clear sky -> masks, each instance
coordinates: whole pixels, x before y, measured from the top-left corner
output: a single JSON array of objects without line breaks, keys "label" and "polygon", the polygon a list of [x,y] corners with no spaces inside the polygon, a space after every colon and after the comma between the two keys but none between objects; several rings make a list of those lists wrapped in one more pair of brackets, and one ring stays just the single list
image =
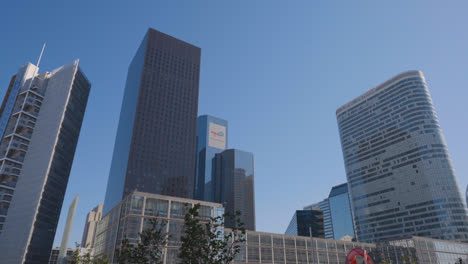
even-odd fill
[{"label": "clear sky", "polygon": [[255,156],[255,183],[257,230],[283,233],[296,210],[327,197],[331,187],[346,180],[335,114],[337,108],[375,86],[403,71],[417,69],[424,72],[454,164],[463,194],[468,183],[467,140],[468,117],[465,108],[468,96],[468,1],[325,1],[313,0],[301,1],[243,0],[221,1],[210,0],[134,1],[5,1],[0,8],[0,89],[2,98],[12,76],[23,63],[37,61],[43,42],[47,43],[40,71],[48,71],[79,58],[82,70],[93,84],[54,244],[59,246],[68,208],[75,195],[80,195],[70,246],[81,239],[86,214],[104,198],[128,65],[149,26],[202,48],[202,58],[199,103],[199,114],[210,114],[229,120],[229,146],[253,152]]}]

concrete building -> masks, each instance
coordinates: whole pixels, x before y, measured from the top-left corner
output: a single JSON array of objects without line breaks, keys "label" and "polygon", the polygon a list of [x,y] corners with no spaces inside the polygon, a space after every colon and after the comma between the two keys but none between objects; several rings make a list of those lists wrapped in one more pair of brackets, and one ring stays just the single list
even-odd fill
[{"label": "concrete building", "polygon": [[91,85],[80,69],[77,61],[52,71],[38,74],[38,67],[30,63],[24,65],[12,79],[8,88],[0,110],[0,130],[2,134],[0,145],[0,263],[47,263],[49,258],[64,197]]},{"label": "concrete building", "polygon": [[[241,245],[240,252],[236,257],[233,263],[242,263],[321,264],[342,264],[351,250],[358,248],[366,250],[375,263],[383,263],[383,261],[392,261],[391,263],[400,264],[409,263],[404,261],[404,257],[413,257],[416,263],[427,264],[454,263],[460,258],[464,261],[468,261],[468,244],[417,237],[409,237],[377,244],[286,235],[251,231],[247,230],[245,238],[246,242]],[[137,243],[138,233],[144,229],[150,218],[157,218],[168,221],[165,232],[170,235],[168,243],[164,248],[164,264],[178,263],[179,248],[181,244],[180,240],[183,230],[183,219],[187,209],[197,203],[201,203],[200,216],[201,222],[208,221],[209,217],[223,214],[225,209],[219,204],[139,192],[135,192],[127,197],[102,218],[98,225],[95,248],[97,257],[108,256],[111,263],[116,263],[115,250],[119,248],[123,237],[127,237],[131,243]],[[223,228],[224,232],[231,232],[230,228]]]},{"label": "concrete building", "polygon": [[181,237],[184,224],[184,218],[189,208],[196,204],[200,204],[199,216],[202,222],[209,221],[211,217],[220,216],[224,214],[224,209],[220,204],[182,198],[166,196],[156,194],[135,192],[127,196],[127,197],[107,213],[98,224],[94,250],[97,257],[107,256],[111,263],[116,263],[117,259],[115,252],[119,248],[124,237],[128,239],[130,243],[136,243],[139,238],[139,234],[150,223],[146,220],[157,218],[167,221],[165,232],[169,234],[168,246],[164,249],[164,263],[177,263],[178,248],[181,244]]},{"label": "concrete building", "polygon": [[66,264],[67,250],[72,229],[76,212],[77,205],[79,197],[77,194],[70,206],[68,211],[67,218],[63,235],[60,249],[58,257],[58,263],[62,264]]},{"label": "concrete building", "polygon": [[197,47],[150,28],[144,37],[129,67],[120,116],[105,198],[104,207],[105,214],[127,195],[135,190],[166,195],[188,198],[193,198],[195,169],[198,99],[201,49]]},{"label": "concrete building", "polygon": [[354,215],[357,239],[366,242],[394,239],[413,235],[447,240],[468,242],[468,216],[455,173],[424,76],[421,71],[408,71],[400,74],[367,92],[339,108],[336,112],[349,189]]},{"label": "concrete building", "polygon": [[323,211],[319,210],[296,210],[285,232],[286,235],[313,237],[324,238],[325,236],[324,232]]},{"label": "concrete building", "polygon": [[[215,202],[223,204],[227,212],[234,215],[238,210],[241,214],[240,218],[248,230],[255,230],[255,204],[254,181],[254,162],[252,153],[234,149],[229,149],[215,155],[214,164],[215,162],[215,182],[218,183],[215,189]],[[226,219],[226,227],[231,228],[235,227],[236,223],[233,219]]]},{"label": "concrete building", "polygon": [[86,219],[82,238],[81,247],[84,248],[93,248],[94,243],[97,224],[101,219],[102,217],[103,206],[104,205],[100,204],[93,209],[93,210],[88,213]]},{"label": "concrete building", "polygon": [[215,182],[214,167],[214,160],[215,154],[220,153],[228,148],[228,121],[208,115],[203,115],[198,118],[197,135],[197,166],[194,189],[194,199],[215,202],[215,190],[220,188],[220,183]]}]

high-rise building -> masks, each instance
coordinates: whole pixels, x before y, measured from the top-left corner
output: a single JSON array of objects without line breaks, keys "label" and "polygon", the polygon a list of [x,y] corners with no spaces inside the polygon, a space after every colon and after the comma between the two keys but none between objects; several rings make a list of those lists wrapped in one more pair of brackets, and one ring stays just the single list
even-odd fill
[{"label": "high-rise building", "polygon": [[[49,264],[59,264],[58,259],[60,248],[56,247],[51,250],[50,257],[48,263]],[[68,248],[67,251],[67,259],[71,259],[73,255],[74,251],[72,248]]]},{"label": "high-rise building", "polygon": [[101,219],[102,217],[103,206],[104,205],[100,204],[97,206],[91,211],[87,214],[86,220],[85,224],[82,238],[81,247],[86,248],[93,248],[94,243],[97,224]]},{"label": "high-rise building", "polygon": [[463,203],[455,173],[424,76],[421,71],[409,71],[398,75],[339,108],[336,112],[349,189],[354,215],[357,239],[361,241],[370,242],[414,235],[449,240],[468,242],[468,215]]},{"label": "high-rise building", "polygon": [[319,210],[323,212],[324,235],[326,239],[334,239],[334,232],[332,219],[330,206],[328,198],[321,201],[321,202],[310,205],[303,208],[305,210]]},{"label": "high-rise building", "polygon": [[104,214],[121,201],[126,195],[136,190],[153,193],[188,198],[192,198],[195,173],[196,151],[196,136],[201,48],[197,47],[150,28],[147,32],[129,67],[110,171],[104,205]]},{"label": "high-rise building", "polygon": [[17,75],[13,76],[1,108],[0,126],[3,133],[0,144],[0,263],[47,263],[49,258],[64,197],[91,85],[78,66],[78,60],[50,72],[38,74],[38,67],[29,63],[21,67]]},{"label": "high-rise building", "polygon": [[67,251],[70,237],[76,212],[77,205],[79,197],[77,194],[71,205],[70,205],[65,226],[64,233],[63,233],[61,245],[58,257],[58,262],[62,264],[63,263],[67,263],[66,259],[67,255]]},{"label": "high-rise building", "polygon": [[214,160],[215,154],[222,152],[227,148],[228,122],[225,120],[208,115],[203,115],[198,118],[197,135],[197,167],[195,181],[194,197],[196,200],[215,201],[215,194],[216,184],[214,174]]},{"label": "high-rise building", "polygon": [[302,236],[313,237],[325,238],[324,230],[323,211],[319,210],[296,210],[285,232],[286,235]]},{"label": "high-rise building", "polygon": [[[237,211],[241,212],[241,219],[245,225],[245,228],[249,230],[255,230],[255,206],[254,183],[254,167],[253,154],[251,153],[235,149],[229,149],[215,155],[215,181],[220,184],[215,189],[215,202],[223,204],[227,212],[234,215]],[[226,219],[225,225],[230,228],[236,225],[235,219]]]},{"label": "high-rise building", "polygon": [[331,191],[328,198],[330,210],[332,224],[333,230],[333,239],[339,240],[345,236],[355,237],[354,226],[352,216],[352,212],[349,199],[348,192],[348,188],[347,183],[343,184],[332,187]]}]

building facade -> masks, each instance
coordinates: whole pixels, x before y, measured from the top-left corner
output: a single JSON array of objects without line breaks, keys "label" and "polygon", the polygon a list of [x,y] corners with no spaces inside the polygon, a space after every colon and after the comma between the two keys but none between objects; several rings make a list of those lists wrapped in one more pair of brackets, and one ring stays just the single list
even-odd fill
[{"label": "building facade", "polygon": [[87,215],[84,228],[81,245],[82,248],[93,248],[94,243],[97,224],[101,219],[102,217],[103,206],[104,205],[100,204],[94,208]]},{"label": "building facade", "polygon": [[105,198],[104,207],[105,214],[127,195],[135,190],[187,198],[193,198],[196,149],[196,136],[201,49],[192,45],[150,28],[146,34],[129,67],[120,116]]},{"label": "building facade", "polygon": [[47,263],[49,258],[72,164],[91,85],[78,66],[78,60],[50,72],[38,74],[38,67],[29,63],[22,67],[17,76],[13,77],[2,105],[1,123],[3,134],[0,144],[0,249],[0,263]]},{"label": "building facade", "polygon": [[[48,263],[49,264],[62,264],[58,262],[58,259],[60,248],[56,247],[51,250],[50,257]],[[73,249],[69,248],[68,247],[66,255],[68,259],[72,258],[74,251]]]},{"label": "building facade", "polygon": [[357,239],[366,242],[378,241],[413,235],[447,240],[468,242],[468,220],[467,211],[464,206],[455,173],[424,76],[420,71],[410,71],[398,75],[339,108],[336,112],[348,183],[354,215]]},{"label": "building facade", "polygon": [[228,121],[208,115],[203,115],[198,117],[197,136],[197,167],[194,188],[194,199],[215,202],[215,189],[221,187],[216,185],[214,174],[214,160],[215,154],[219,153],[227,149],[228,143]]},{"label": "building facade", "polygon": [[128,196],[106,214],[98,224],[95,243],[95,256],[101,257],[106,255],[112,264],[117,262],[116,249],[118,250],[123,239],[127,238],[130,243],[137,243],[139,238],[139,234],[146,228],[149,223],[148,219],[160,219],[167,222],[163,231],[169,235],[168,243],[164,250],[164,263],[176,263],[179,248],[181,244],[181,236],[183,231],[185,215],[192,206],[196,204],[200,204],[199,214],[201,222],[208,222],[211,217],[222,216],[224,213],[224,209],[221,204],[161,195],[148,193],[134,192]]},{"label": "building facade", "polygon": [[[416,263],[425,264],[455,263],[460,257],[464,261],[468,261],[468,244],[417,237],[412,237],[376,244],[277,234],[258,232],[248,230],[245,237],[246,241],[241,244],[240,252],[236,257],[234,263],[310,264],[344,264],[348,253],[357,247],[367,251],[375,263],[389,263],[400,264],[409,263],[407,259],[412,258]],[[184,217],[188,209],[195,204],[200,204],[200,218],[201,222],[208,221],[210,217],[222,215],[224,210],[221,204],[207,202],[139,192],[134,192],[106,214],[98,224],[95,247],[95,257],[107,256],[111,263],[117,263],[116,251],[120,246],[123,237],[127,237],[131,243],[136,243],[138,239],[138,233],[145,229],[149,218],[156,218],[167,221],[164,232],[169,233],[169,239],[164,249],[164,264],[179,263],[178,255],[181,244],[180,239],[183,231]],[[223,228],[224,232],[231,232],[230,228]]]},{"label": "building facade", "polygon": [[324,238],[325,236],[324,232],[323,211],[319,210],[296,210],[285,232],[286,235],[302,236],[311,237],[315,237]]},{"label": "building facade", "polygon": [[[215,198],[215,202],[222,204],[228,213],[235,214],[238,210],[241,214],[240,217],[247,230],[255,230],[255,203],[254,180],[254,162],[252,153],[234,149],[229,149],[215,155],[215,180],[220,186],[216,187]],[[233,228],[236,224],[235,219],[226,219],[225,227]]]},{"label": "building facade", "polygon": [[338,240],[346,236],[355,237],[353,218],[352,217],[352,212],[348,192],[348,187],[347,182],[343,184],[332,187],[331,191],[328,198],[330,210],[331,219],[333,228],[333,239]]},{"label": "building facade", "polygon": [[328,198],[320,202],[307,206],[304,207],[304,210],[319,210],[323,212],[323,218],[324,234],[326,239],[334,239],[334,234],[333,223],[331,213],[330,204]]}]

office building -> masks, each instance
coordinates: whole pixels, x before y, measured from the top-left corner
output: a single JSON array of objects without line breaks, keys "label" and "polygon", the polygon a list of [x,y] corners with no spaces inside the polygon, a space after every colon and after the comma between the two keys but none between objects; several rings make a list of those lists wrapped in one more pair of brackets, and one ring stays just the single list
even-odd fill
[{"label": "office building", "polygon": [[285,232],[286,235],[288,235],[314,237],[324,238],[325,236],[324,232],[323,211],[319,210],[296,210]]},{"label": "office building", "polygon": [[[254,162],[252,153],[234,149],[229,149],[215,155],[215,180],[220,186],[215,188],[215,202],[223,204],[227,212],[234,214],[238,211],[241,213],[240,217],[247,230],[255,230],[255,204],[254,181]],[[226,227],[232,228],[237,224],[233,219],[226,219]]]},{"label": "office building", "polygon": [[94,243],[97,224],[101,219],[102,217],[103,204],[100,204],[93,209],[93,210],[88,213],[86,219],[82,238],[81,247],[84,248],[93,248]]},{"label": "office building", "polygon": [[343,184],[332,187],[331,191],[329,195],[328,199],[330,210],[331,219],[333,230],[333,239],[338,240],[346,236],[355,237],[354,227],[351,208],[348,193],[348,189],[347,182]]},{"label": "office building", "polygon": [[[345,259],[351,250],[358,248],[366,250],[375,263],[409,263],[402,260],[412,256],[417,263],[424,264],[455,263],[460,257],[464,261],[468,261],[468,244],[417,237],[409,237],[397,240],[388,241],[376,244],[287,235],[259,232],[246,230],[246,242],[241,245],[240,252],[236,256],[233,263],[275,263],[314,264],[318,263],[329,264],[345,263]],[[164,257],[163,264],[178,263],[178,256],[184,224],[183,219],[187,209],[186,204],[190,207],[200,202],[200,220],[205,223],[210,217],[223,214],[224,210],[221,204],[207,202],[139,192],[135,192],[127,197],[105,215],[98,225],[96,236],[95,257],[107,256],[111,263],[117,263],[116,251],[120,246],[123,237],[127,237],[131,243],[136,243],[138,236],[148,223],[148,219],[153,218],[166,219],[168,223],[164,232],[169,234],[169,240],[164,249]],[[231,232],[230,228],[223,228],[224,232]]]},{"label": "office building", "polygon": [[406,236],[421,236],[447,240],[468,242],[468,220],[467,211],[463,204],[462,195],[458,185],[455,173],[424,76],[421,71],[409,71],[398,75],[339,108],[336,113],[350,195],[354,214],[356,233],[358,241],[367,242],[394,239]]},{"label": "office building", "polygon": [[0,143],[0,228],[0,263],[46,263],[49,258],[72,164],[91,85],[80,69],[77,61],[52,71],[38,74],[38,67],[29,63],[21,67],[18,74],[13,77],[2,105],[1,120],[7,120]]},{"label": "office building", "polygon": [[329,201],[328,198],[321,201],[321,202],[310,205],[303,208],[305,210],[319,210],[323,212],[323,218],[324,234],[326,239],[334,239],[334,232],[332,219]]},{"label": "office building", "polygon": [[[60,248],[56,247],[51,250],[50,258],[49,259],[48,264],[59,264],[58,259]],[[67,254],[67,259],[71,259],[73,255],[74,251],[73,249],[69,248],[67,250],[66,256]]]},{"label": "office building", "polygon": [[169,234],[167,246],[164,249],[164,263],[177,263],[178,248],[182,244],[181,240],[184,224],[184,218],[189,208],[196,204],[200,204],[199,214],[199,218],[202,223],[209,222],[212,217],[220,216],[224,214],[224,209],[221,204],[155,194],[138,192],[136,191],[129,195],[107,213],[98,224],[94,246],[95,256],[100,257],[106,256],[112,264],[117,262],[116,251],[120,246],[124,238],[128,239],[130,243],[137,243],[139,236],[143,229],[150,223],[147,219],[164,219],[167,223],[163,232]]},{"label": "office building", "polygon": [[113,154],[104,205],[104,214],[117,204],[128,194],[136,190],[147,192],[186,198],[193,198],[196,155],[196,136],[201,49],[197,47],[150,28],[147,32],[129,67]]},{"label": "office building", "polygon": [[194,189],[194,200],[215,201],[215,194],[216,184],[214,174],[214,160],[215,154],[222,152],[227,148],[228,140],[228,121],[208,115],[203,115],[198,118],[197,135],[197,166]]}]

